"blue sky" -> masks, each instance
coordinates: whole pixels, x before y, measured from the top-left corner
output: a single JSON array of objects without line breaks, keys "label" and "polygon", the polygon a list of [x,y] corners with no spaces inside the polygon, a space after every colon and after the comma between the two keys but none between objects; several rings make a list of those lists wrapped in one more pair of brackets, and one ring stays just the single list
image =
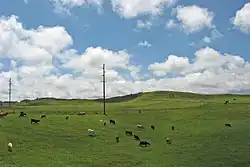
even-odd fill
[{"label": "blue sky", "polygon": [[[37,28],[39,25],[50,26],[60,25],[65,27],[74,40],[73,48],[77,49],[80,53],[90,46],[101,46],[105,48],[115,50],[128,49],[135,57],[135,61],[141,64],[149,64],[153,61],[162,61],[166,55],[173,54],[183,56],[193,57],[196,48],[189,46],[190,43],[199,41],[210,32],[206,29],[196,34],[189,35],[177,30],[166,30],[164,22],[171,18],[171,8],[164,9],[164,15],[160,19],[161,25],[151,28],[150,31],[144,30],[135,31],[137,20],[146,19],[150,18],[146,16],[141,16],[131,19],[122,19],[117,13],[113,12],[109,1],[106,1],[103,8],[103,13],[99,14],[94,6],[90,7],[73,9],[71,16],[55,13],[53,10],[53,5],[46,1],[30,0],[27,5],[21,0],[6,0],[1,2],[0,9],[2,15],[8,16],[14,14],[18,16],[26,28]],[[250,1],[242,0],[238,0],[228,1],[224,0],[216,1],[208,1],[188,0],[184,2],[178,2],[178,5],[196,5],[207,8],[215,13],[214,23],[219,31],[224,35],[224,37],[213,42],[210,46],[223,52],[238,54],[249,60],[250,47],[246,47],[246,45],[249,41],[249,35],[243,34],[240,31],[232,29],[233,25],[230,23],[229,19],[234,16],[236,11],[240,9],[243,5]],[[142,40],[148,41],[153,47],[145,49],[135,46]]]},{"label": "blue sky", "polygon": [[[72,37],[73,44],[68,46],[64,50],[72,48],[76,50],[79,55],[85,52],[87,48],[91,47],[95,48],[99,46],[106,49],[114,52],[126,49],[130,56],[130,63],[134,65],[140,65],[142,75],[151,73],[148,67],[155,62],[163,63],[168,55],[175,55],[178,57],[187,57],[191,65],[195,58],[195,53],[202,48],[210,48],[221,54],[227,53],[231,55],[238,55],[246,61],[250,60],[250,46],[249,48],[250,37],[248,31],[250,31],[250,21],[246,19],[233,23],[233,19],[238,20],[236,12],[241,10],[250,1],[244,0],[236,0],[200,1],[196,0],[176,1],[175,3],[167,2],[167,0],[158,0],[170,5],[163,8],[161,14],[152,14],[156,8],[145,5],[145,10],[133,4],[130,6],[134,7],[133,11],[139,10],[135,15],[130,14],[127,8],[127,12],[120,13],[112,8],[112,2],[114,6],[115,1],[102,1],[101,8],[92,1],[73,6],[67,5],[63,6],[70,11],[70,14],[63,11],[56,11],[54,3],[57,0],[45,0],[41,1],[35,0],[30,0],[26,2],[19,0],[5,0],[0,2],[1,17],[9,17],[12,15],[18,16],[18,22],[23,23],[23,29],[30,30],[36,30],[39,26],[48,27],[54,27],[56,26],[65,27],[65,31]],[[211,22],[205,22],[203,17],[199,17],[192,21],[191,15],[191,23],[197,25],[188,25],[193,26],[199,25],[204,26],[193,32],[188,32],[183,28],[179,28],[185,24],[181,18],[188,19],[181,16],[181,10],[187,7],[195,6],[199,8],[206,10],[214,15]],[[187,74],[173,72],[162,75],[156,75],[153,77],[158,79],[171,76],[182,76]],[[137,25],[139,20],[152,24],[147,28],[141,28]],[[7,63],[2,56],[1,60],[5,67],[5,71],[10,68],[10,61]],[[117,0],[116,2],[120,3],[118,7],[124,11],[126,10],[124,2]],[[145,47],[139,46],[138,43],[146,40],[150,47]],[[172,28],[166,26],[169,20],[173,20],[175,24]],[[70,73],[69,69],[61,68],[61,74]],[[180,15],[179,21],[177,18],[177,14],[173,14],[176,8]],[[210,34],[217,32],[214,39]],[[239,28],[245,26],[246,32]],[[128,0],[126,4],[133,3],[133,1]],[[193,13],[195,18],[200,13]],[[207,36],[207,42],[202,41]],[[192,13],[190,7],[187,12]],[[122,72],[119,68],[116,72]],[[194,10],[193,12],[199,12],[199,10]],[[247,12],[242,11],[247,16]],[[162,69],[160,73],[165,72]],[[246,11],[250,8],[245,8]],[[159,68],[157,67],[159,73]]]}]

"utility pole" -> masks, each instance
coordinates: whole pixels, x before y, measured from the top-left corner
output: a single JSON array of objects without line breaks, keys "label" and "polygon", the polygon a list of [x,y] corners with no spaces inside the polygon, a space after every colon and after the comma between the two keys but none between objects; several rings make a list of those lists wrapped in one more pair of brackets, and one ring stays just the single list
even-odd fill
[{"label": "utility pole", "polygon": [[103,114],[106,115],[106,87],[105,72],[105,64],[103,64],[103,76],[102,74],[103,80],[102,79],[103,84]]},{"label": "utility pole", "polygon": [[11,90],[12,82],[10,77],[9,82],[9,108],[11,105]]}]

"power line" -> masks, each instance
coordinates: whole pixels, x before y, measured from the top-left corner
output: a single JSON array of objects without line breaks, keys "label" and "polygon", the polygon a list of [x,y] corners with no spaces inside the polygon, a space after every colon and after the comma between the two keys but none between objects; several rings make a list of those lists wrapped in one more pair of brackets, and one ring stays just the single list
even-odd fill
[{"label": "power line", "polygon": [[102,82],[103,84],[103,114],[106,115],[106,86],[105,71],[105,64],[103,64],[103,70],[102,68],[103,72],[102,76],[103,78]]},{"label": "power line", "polygon": [[10,77],[9,82],[9,108],[11,105],[11,90],[12,82]]}]

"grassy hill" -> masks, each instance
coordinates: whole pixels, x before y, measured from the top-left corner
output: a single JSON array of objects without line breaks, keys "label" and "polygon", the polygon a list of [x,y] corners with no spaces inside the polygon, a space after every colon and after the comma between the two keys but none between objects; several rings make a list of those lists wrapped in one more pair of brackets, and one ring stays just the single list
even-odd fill
[{"label": "grassy hill", "polygon": [[[250,96],[246,95],[201,95],[189,93],[173,92],[150,92],[138,94],[129,95],[122,97],[111,98],[107,100],[107,108],[108,116],[102,116],[102,104],[101,100],[82,100],[76,99],[68,100],[47,98],[27,101],[12,105],[15,114],[11,114],[0,120],[0,166],[26,167],[45,166],[50,166],[57,167],[61,166],[70,167],[116,167],[120,166],[127,167],[140,167],[151,166],[156,167],[161,166],[168,167],[216,167],[220,166],[224,167],[248,167],[250,163],[249,157],[250,145],[249,138],[250,140]],[[139,142],[124,134],[124,129],[131,130],[143,140],[149,140],[153,145],[149,148],[142,148],[138,146]],[[47,118],[41,120],[40,124],[30,124],[30,118],[35,118],[40,119],[40,114],[46,114]],[[100,120],[107,120],[115,119],[118,125],[110,125],[104,126]],[[96,137],[92,138],[87,135],[87,129],[92,128],[98,133]],[[14,149],[12,153],[7,152],[6,146],[9,141],[13,141]],[[18,118],[20,110],[27,113],[27,118]],[[165,137],[171,138],[174,142],[170,145],[165,142]],[[81,111],[87,112],[87,116],[77,116],[76,114]],[[136,128],[136,124],[141,124],[145,126],[145,130]],[[115,138],[116,134],[120,136],[120,143],[116,143]],[[156,130],[149,129],[151,124],[156,125]],[[229,123],[233,126],[229,129],[223,125]],[[175,126],[175,131],[171,131],[171,126]],[[5,108],[4,111],[12,111],[12,109]],[[225,100],[229,100],[229,104],[224,104]],[[137,112],[139,109],[143,110],[141,114]],[[64,119],[69,115],[69,120]]]}]

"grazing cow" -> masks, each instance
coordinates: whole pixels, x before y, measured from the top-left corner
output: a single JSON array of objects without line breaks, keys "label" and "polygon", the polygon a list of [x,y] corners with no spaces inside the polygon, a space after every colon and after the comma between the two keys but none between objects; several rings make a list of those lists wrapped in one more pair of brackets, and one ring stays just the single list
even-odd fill
[{"label": "grazing cow", "polygon": [[138,141],[140,141],[140,140],[139,136],[135,135],[134,134],[134,139]]},{"label": "grazing cow", "polygon": [[106,126],[106,122],[104,122],[103,125]]},{"label": "grazing cow", "polygon": [[94,113],[97,115],[98,115],[98,112]]},{"label": "grazing cow", "polygon": [[9,142],[8,145],[8,151],[11,152],[12,152],[12,150],[13,146],[11,142]]},{"label": "grazing cow", "polygon": [[119,136],[116,136],[116,141],[118,144],[120,140]]},{"label": "grazing cow", "polygon": [[26,113],[22,112],[21,111],[19,117],[25,117],[26,115]]},{"label": "grazing cow", "polygon": [[116,122],[114,120],[110,120],[110,124],[114,124],[115,126]]},{"label": "grazing cow", "polygon": [[224,104],[228,104],[229,102],[227,99],[224,103]]},{"label": "grazing cow", "polygon": [[31,124],[36,123],[40,123],[40,120],[35,119],[31,119]]},{"label": "grazing cow", "polygon": [[79,112],[78,114],[79,116],[82,115],[86,115],[86,112]]},{"label": "grazing cow", "polygon": [[142,147],[152,146],[151,145],[148,141],[147,141],[140,141],[139,145]]},{"label": "grazing cow", "polygon": [[139,124],[135,125],[138,127],[136,128],[144,129],[144,126]]},{"label": "grazing cow", "polygon": [[88,136],[95,137],[96,135],[95,131],[91,129],[88,129]]},{"label": "grazing cow", "polygon": [[46,118],[46,115],[41,115],[41,118]]},{"label": "grazing cow", "polygon": [[167,144],[171,144],[172,142],[173,141],[169,138],[166,138],[166,140]]},{"label": "grazing cow", "polygon": [[141,114],[141,109],[140,110],[139,108],[138,113]]},{"label": "grazing cow", "polygon": [[229,123],[225,124],[226,127],[232,127],[231,124],[227,124]]},{"label": "grazing cow", "polygon": [[129,131],[125,130],[125,134],[128,136],[132,136],[133,135],[132,131]]},{"label": "grazing cow", "polygon": [[232,100],[237,100],[235,98]]},{"label": "grazing cow", "polygon": [[173,125],[172,128],[173,132],[175,128]]},{"label": "grazing cow", "polygon": [[67,121],[69,118],[69,116],[67,116],[66,119]]},{"label": "grazing cow", "polygon": [[151,125],[151,129],[155,130],[155,126],[153,125]]}]

